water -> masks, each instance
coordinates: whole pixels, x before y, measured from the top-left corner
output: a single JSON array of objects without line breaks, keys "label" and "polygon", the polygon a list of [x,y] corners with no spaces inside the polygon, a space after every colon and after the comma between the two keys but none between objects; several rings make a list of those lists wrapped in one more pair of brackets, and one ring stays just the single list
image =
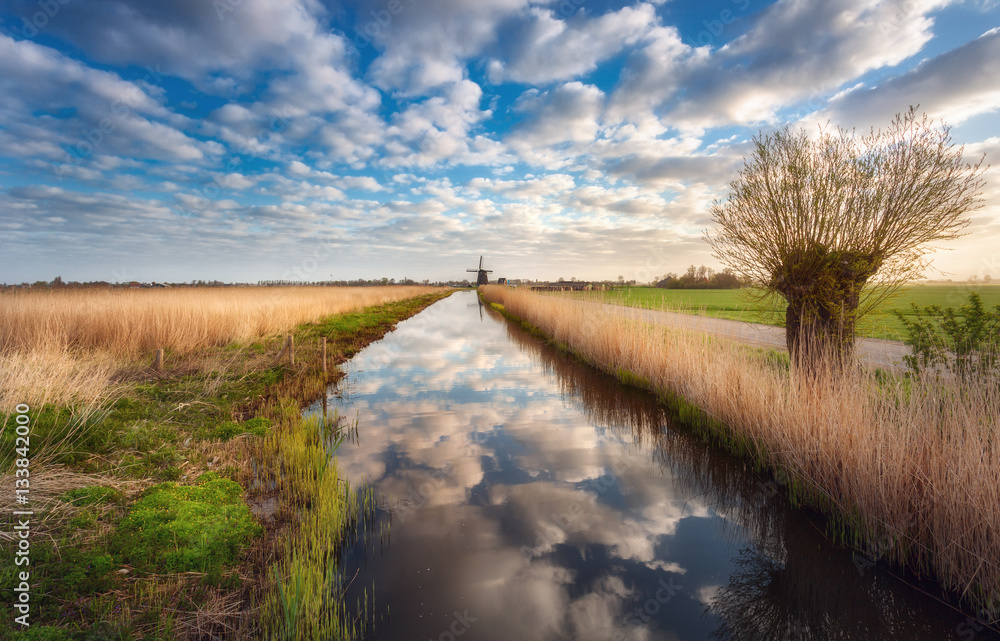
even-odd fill
[{"label": "water", "polygon": [[473,293],[457,293],[398,326],[398,330],[358,354],[347,366],[347,377],[330,391],[329,406],[358,421],[357,437],[339,447],[338,466],[354,484],[363,479],[389,500],[377,518],[392,524],[388,545],[356,545],[343,553],[347,603],[367,599],[376,615],[369,638],[389,640],[700,640],[984,640],[998,637],[872,563],[874,559],[832,547],[823,536],[818,516],[790,509],[773,484],[671,425],[668,415],[648,394],[629,388],[549,348],[479,305]]}]

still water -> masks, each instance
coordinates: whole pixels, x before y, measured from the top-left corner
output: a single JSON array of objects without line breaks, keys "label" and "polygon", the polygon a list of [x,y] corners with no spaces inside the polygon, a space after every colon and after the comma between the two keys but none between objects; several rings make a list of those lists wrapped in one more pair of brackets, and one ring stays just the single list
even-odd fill
[{"label": "still water", "polygon": [[342,444],[336,455],[341,472],[356,485],[363,480],[386,499],[376,518],[391,524],[389,540],[351,546],[343,560],[348,604],[367,599],[375,616],[369,638],[389,640],[702,640],[981,640],[998,638],[974,621],[942,605],[872,563],[873,559],[830,546],[815,516],[790,509],[773,484],[676,427],[656,400],[553,350],[480,305],[474,293],[463,291],[435,304],[359,354],[346,365],[346,377],[329,391],[329,407],[357,422],[357,438]]}]

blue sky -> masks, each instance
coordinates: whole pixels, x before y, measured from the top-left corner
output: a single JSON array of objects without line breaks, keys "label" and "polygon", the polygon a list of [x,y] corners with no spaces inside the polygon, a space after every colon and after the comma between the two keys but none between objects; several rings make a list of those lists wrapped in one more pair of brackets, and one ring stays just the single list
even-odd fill
[{"label": "blue sky", "polygon": [[[883,126],[911,105],[947,122],[969,156],[1000,165],[1000,4],[996,0],[786,1],[745,0],[616,2],[505,0],[374,0],[339,4],[314,0],[174,0],[170,2],[107,0],[0,0],[0,283],[48,279],[125,281],[396,278],[458,279],[484,255],[495,276],[514,278],[649,279],[694,263],[718,267],[702,237],[712,199],[724,198],[754,135],[787,125],[812,129],[823,122],[862,129]],[[956,278],[989,274],[1000,279],[1000,182],[990,169],[984,207],[975,213],[967,236],[935,255],[934,266]]]}]

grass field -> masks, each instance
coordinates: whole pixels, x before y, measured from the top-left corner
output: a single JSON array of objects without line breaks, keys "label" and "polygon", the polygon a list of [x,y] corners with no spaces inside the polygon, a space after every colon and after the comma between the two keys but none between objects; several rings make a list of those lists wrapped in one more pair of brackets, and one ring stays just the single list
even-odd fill
[{"label": "grass field", "polygon": [[[602,300],[606,302],[653,309],[661,309],[778,326],[783,326],[785,308],[783,299],[770,298],[763,301],[753,299],[755,290],[673,290],[648,287],[628,287],[617,291],[573,294],[577,296]],[[900,340],[903,327],[890,310],[898,309],[906,315],[912,314],[911,302],[923,308],[927,306],[957,307],[966,303],[970,292],[978,292],[988,309],[1000,304],[1000,284],[921,284],[907,286],[895,297],[885,303],[859,323],[858,333],[866,337]]]}]

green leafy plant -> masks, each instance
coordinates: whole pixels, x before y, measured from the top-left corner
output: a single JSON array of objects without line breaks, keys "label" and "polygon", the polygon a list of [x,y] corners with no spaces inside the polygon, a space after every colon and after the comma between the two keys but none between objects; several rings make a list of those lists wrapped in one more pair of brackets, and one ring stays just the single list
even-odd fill
[{"label": "green leafy plant", "polygon": [[99,504],[121,504],[124,500],[124,496],[122,492],[116,489],[105,486],[90,486],[75,488],[63,494],[61,498],[65,501],[79,507],[84,507]]},{"label": "green leafy plant", "polygon": [[154,487],[150,493],[135,503],[115,534],[112,549],[126,562],[141,570],[152,572],[175,572],[198,571],[211,575],[218,575],[223,567],[235,563],[241,547],[250,539],[263,531],[254,521],[247,506],[242,499],[242,488],[236,483],[210,471],[198,478],[195,485],[183,486],[167,483]]},{"label": "green leafy plant", "polygon": [[227,441],[239,435],[244,434],[261,437],[265,435],[271,426],[271,421],[263,417],[255,417],[242,423],[230,422],[225,422],[216,426],[212,431],[212,437],[219,440]]},{"label": "green leafy plant", "polygon": [[964,380],[977,375],[997,375],[997,366],[1000,361],[1000,304],[992,311],[985,308],[978,293],[969,293],[968,304],[961,305],[958,309],[933,305],[920,309],[915,303],[911,305],[913,311],[911,319],[897,310],[892,311],[904,326],[906,333],[905,343],[910,346],[912,354],[904,357],[906,364],[918,375],[940,366]]}]

